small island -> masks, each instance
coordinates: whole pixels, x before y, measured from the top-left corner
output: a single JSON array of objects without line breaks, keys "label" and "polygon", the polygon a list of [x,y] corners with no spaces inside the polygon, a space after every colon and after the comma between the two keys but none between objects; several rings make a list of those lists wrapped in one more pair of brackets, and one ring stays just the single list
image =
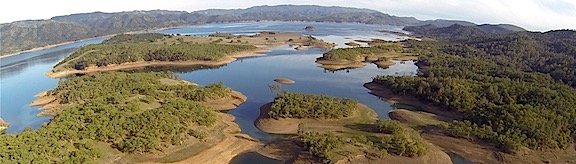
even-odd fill
[{"label": "small island", "polygon": [[[73,163],[115,163],[119,162],[134,163],[164,163],[171,162],[226,163],[238,153],[257,147],[259,142],[244,134],[239,134],[240,130],[234,122],[234,116],[216,111],[230,109],[228,104],[237,105],[247,100],[242,94],[226,87],[221,83],[199,86],[193,83],[181,80],[173,73],[135,73],[111,72],[75,77],[61,81],[55,89],[47,91],[40,95],[39,100],[30,105],[43,105],[44,115],[51,115],[55,118],[37,130],[27,130],[16,135],[0,135],[1,139],[10,138],[7,151],[0,146],[1,151],[18,159],[22,157],[32,157],[42,163],[65,163],[69,161]],[[39,149],[29,149],[28,144],[40,147]]]},{"label": "small island", "polygon": [[290,79],[284,78],[277,78],[273,80],[278,83],[287,85],[294,84],[295,82],[295,81]]},{"label": "small island", "polygon": [[307,26],[303,29],[310,31],[313,31],[317,29],[313,26]]},{"label": "small island", "polygon": [[416,131],[406,127],[396,120],[376,120],[376,113],[364,105],[360,104],[354,100],[320,95],[307,95],[299,93],[291,93],[287,92],[281,94],[272,102],[261,107],[261,114],[255,124],[258,128],[266,132],[281,134],[294,134],[298,136],[271,142],[257,152],[262,155],[283,161],[292,160],[302,163],[336,163],[343,162],[360,163],[373,162],[377,163],[386,161],[422,163],[426,162],[439,163],[451,163],[448,155],[429,143],[424,142]]},{"label": "small island", "polygon": [[405,37],[417,37],[416,35],[408,33],[396,31],[388,30],[380,30],[377,32],[379,32],[387,34],[391,34],[400,36]]},{"label": "small island", "polygon": [[355,42],[349,41],[351,42],[346,42],[345,45],[353,47],[359,47],[362,45],[360,44]]},{"label": "small island", "polygon": [[264,31],[254,35],[236,35],[225,33],[218,33],[207,36],[172,35],[152,33],[146,34],[127,34],[117,35],[99,44],[88,45],[81,48],[54,66],[52,70],[46,73],[47,77],[58,78],[67,77],[73,75],[107,71],[132,69],[141,68],[149,66],[191,66],[195,65],[213,67],[221,66],[236,60],[238,58],[253,56],[259,56],[268,51],[264,46],[275,46],[289,44],[301,47],[306,47],[329,48],[335,46],[310,36],[304,36],[296,33],[284,32],[274,32]]},{"label": "small island", "polygon": [[333,71],[351,68],[361,68],[367,65],[363,62],[368,62],[376,64],[379,67],[386,68],[396,63],[391,60],[399,60],[403,61],[410,60],[415,60],[418,58],[418,54],[412,51],[406,44],[411,41],[396,42],[377,39],[370,40],[372,41],[356,40],[359,42],[364,42],[371,46],[367,47],[360,47],[358,43],[351,42],[346,44],[353,47],[351,48],[340,48],[331,50],[323,54],[323,56],[317,59],[316,63],[320,64],[322,68]]}]

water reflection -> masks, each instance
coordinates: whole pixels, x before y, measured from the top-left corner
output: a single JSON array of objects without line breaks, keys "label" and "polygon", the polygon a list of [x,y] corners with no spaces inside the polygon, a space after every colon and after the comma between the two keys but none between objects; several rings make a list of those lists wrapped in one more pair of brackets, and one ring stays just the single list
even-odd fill
[{"label": "water reflection", "polygon": [[474,163],[466,159],[459,155],[452,152],[447,152],[447,153],[451,159],[453,163],[454,164],[472,164]]},{"label": "water reflection", "polygon": [[230,163],[231,164],[248,164],[252,163],[265,164],[281,164],[284,162],[267,157],[255,152],[246,152],[248,153],[243,153],[238,155],[231,160]]}]

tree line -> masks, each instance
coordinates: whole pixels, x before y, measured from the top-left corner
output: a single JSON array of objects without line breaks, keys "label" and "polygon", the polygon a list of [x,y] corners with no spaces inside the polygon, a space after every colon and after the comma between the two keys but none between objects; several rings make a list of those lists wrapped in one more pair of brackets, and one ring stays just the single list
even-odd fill
[{"label": "tree line", "polygon": [[[61,81],[56,89],[49,92],[68,103],[48,124],[36,130],[29,129],[17,134],[6,134],[0,135],[0,163],[93,163],[103,156],[98,144],[105,143],[122,152],[131,153],[138,153],[154,151],[161,151],[171,145],[179,145],[190,138],[205,140],[212,133],[214,126],[218,120],[216,113],[211,107],[203,106],[197,101],[216,96],[221,96],[231,91],[220,83],[202,87],[191,85],[171,85],[162,83],[159,79],[166,78],[175,80],[179,78],[174,73],[130,73],[114,72],[73,78]],[[208,93],[214,91],[213,95]]]},{"label": "tree line", "polygon": [[354,100],[345,98],[332,97],[324,95],[307,95],[300,93],[294,93],[286,92],[278,95],[272,103],[271,108],[268,114],[271,118],[295,118],[302,119],[306,118],[319,119],[336,119],[350,116],[356,108],[358,102]]}]

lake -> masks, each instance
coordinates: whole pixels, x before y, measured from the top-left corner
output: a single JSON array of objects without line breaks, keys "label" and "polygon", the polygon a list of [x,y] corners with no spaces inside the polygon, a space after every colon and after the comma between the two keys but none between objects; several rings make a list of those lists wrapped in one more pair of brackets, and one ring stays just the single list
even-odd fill
[{"label": "lake", "polygon": [[[387,113],[394,108],[391,105],[370,94],[368,89],[364,88],[363,84],[371,81],[372,77],[383,74],[387,75],[410,76],[417,72],[417,67],[413,61],[401,62],[396,61],[395,65],[385,69],[369,64],[363,68],[343,70],[334,72],[325,70],[315,63],[316,59],[329,49],[312,48],[296,52],[293,47],[285,46],[269,47],[272,51],[265,54],[265,56],[244,58],[221,67],[210,69],[194,67],[174,67],[148,68],[144,70],[170,70],[179,74],[182,79],[203,85],[213,83],[222,82],[228,87],[241,92],[247,96],[248,100],[237,108],[228,112],[236,117],[235,121],[240,127],[242,132],[261,140],[268,141],[282,136],[268,134],[257,129],[254,125],[254,121],[258,116],[260,106],[273,100],[274,95],[267,85],[275,83],[273,78],[287,78],[297,82],[291,85],[282,85],[282,89],[292,92],[300,92],[310,94],[322,94],[355,99],[373,109],[377,112],[380,119],[388,119]],[[11,123],[6,133],[16,133],[21,131],[26,127],[38,128],[43,124],[51,119],[50,117],[36,117],[38,107],[28,107],[29,103],[35,100],[34,95],[40,92],[54,88],[60,79],[47,78],[44,73],[50,70],[52,66],[83,45],[101,42],[105,39],[93,39],[34,52],[25,53],[0,59],[1,100],[0,115],[5,121]],[[249,23],[230,23],[183,27],[158,31],[159,33],[190,35],[206,35],[218,32],[240,34],[252,34],[262,31],[274,31],[295,32],[316,37],[323,40],[336,43],[340,47],[346,47],[343,43],[358,39],[365,39],[378,38],[388,40],[398,40],[404,38],[399,36],[377,32],[379,30],[401,31],[399,26],[390,26],[347,23],[289,22],[251,22]],[[238,160],[257,159],[258,155],[247,153],[246,158],[238,158]],[[318,30],[312,31],[303,30],[307,26],[314,26]]]}]

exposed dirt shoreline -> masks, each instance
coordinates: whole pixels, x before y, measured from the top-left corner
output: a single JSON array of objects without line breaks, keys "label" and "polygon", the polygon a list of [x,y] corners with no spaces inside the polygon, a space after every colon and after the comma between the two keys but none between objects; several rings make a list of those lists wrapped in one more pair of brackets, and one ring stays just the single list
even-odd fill
[{"label": "exposed dirt shoreline", "polygon": [[132,69],[141,68],[151,66],[196,66],[194,65],[203,66],[207,66],[212,67],[221,66],[232,62],[244,57],[263,56],[265,52],[269,52],[268,49],[259,48],[255,50],[240,52],[229,55],[220,60],[216,61],[178,61],[174,62],[170,61],[150,61],[152,62],[143,61],[126,63],[115,65],[111,65],[103,67],[99,67],[93,66],[89,67],[84,70],[68,70],[55,72],[51,70],[45,73],[45,75],[51,78],[62,78],[77,74],[85,74],[99,72],[112,71]]}]

